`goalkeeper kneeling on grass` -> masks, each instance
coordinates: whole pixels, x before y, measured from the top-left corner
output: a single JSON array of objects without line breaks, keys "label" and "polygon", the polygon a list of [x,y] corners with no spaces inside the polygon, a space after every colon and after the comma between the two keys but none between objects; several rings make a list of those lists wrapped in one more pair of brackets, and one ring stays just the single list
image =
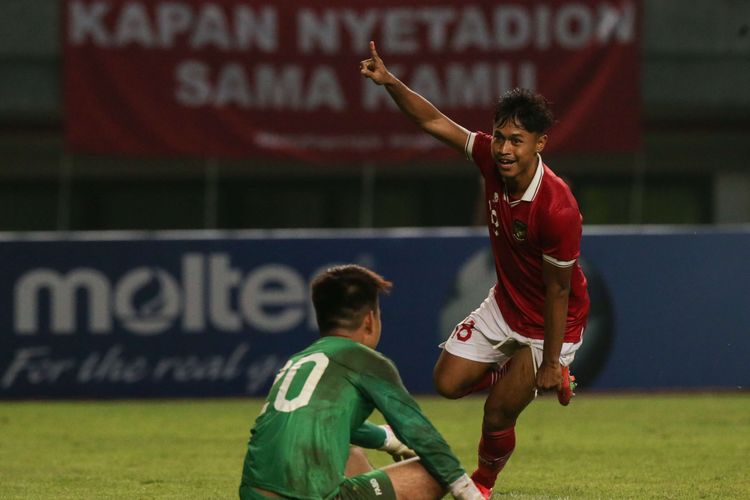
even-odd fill
[{"label": "goalkeeper kneeling on grass", "polygon": [[[298,499],[363,499],[396,500],[439,499],[449,491],[456,499],[478,500],[482,497],[441,435],[428,420],[402,384],[398,371],[392,362],[374,350],[380,340],[381,324],[378,294],[390,290],[392,284],[371,270],[355,265],[333,267],[315,277],[312,283],[312,298],[321,337],[307,348],[291,357],[277,375],[264,405],[252,428],[244,463],[239,493],[241,499],[289,498]],[[402,461],[374,471],[360,447],[382,449]],[[376,408],[389,424],[378,426],[365,421]]]}]

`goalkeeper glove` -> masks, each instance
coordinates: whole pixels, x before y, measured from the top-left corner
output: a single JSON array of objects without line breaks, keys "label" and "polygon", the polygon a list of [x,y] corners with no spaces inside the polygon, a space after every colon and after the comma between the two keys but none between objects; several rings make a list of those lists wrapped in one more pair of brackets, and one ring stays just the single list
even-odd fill
[{"label": "goalkeeper glove", "polygon": [[415,457],[416,453],[400,441],[395,435],[389,425],[382,425],[381,428],[386,432],[386,438],[383,445],[377,449],[389,453],[395,461],[399,461]]},{"label": "goalkeeper glove", "polygon": [[484,500],[484,497],[475,484],[468,475],[464,473],[464,475],[460,477],[455,481],[449,485],[449,490],[455,500]]}]

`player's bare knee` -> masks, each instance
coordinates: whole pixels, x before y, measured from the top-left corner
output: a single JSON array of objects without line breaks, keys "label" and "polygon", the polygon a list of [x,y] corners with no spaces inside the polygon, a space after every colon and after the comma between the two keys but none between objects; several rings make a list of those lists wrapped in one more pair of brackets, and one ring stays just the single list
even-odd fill
[{"label": "player's bare knee", "polygon": [[486,370],[486,366],[482,364],[470,361],[451,355],[444,350],[435,366],[433,373],[433,383],[436,390],[441,396],[450,399],[458,399],[470,393],[472,387]]},{"label": "player's bare knee", "polygon": [[441,396],[450,399],[458,399],[462,397],[466,394],[466,389],[456,384],[454,380],[444,376],[436,370],[433,375],[433,383],[436,390]]},{"label": "player's bare knee", "polygon": [[496,397],[489,397],[485,402],[484,408],[483,423],[484,428],[491,431],[498,431],[506,429],[515,425],[517,419],[525,407],[523,404],[519,405],[507,400]]},{"label": "player's bare knee", "polygon": [[436,389],[439,395],[448,399],[459,399],[465,395],[465,391],[460,391],[455,388],[447,388],[439,386],[436,386]]},{"label": "player's bare knee", "polygon": [[491,432],[501,431],[514,426],[519,415],[513,412],[508,412],[497,408],[489,409],[485,406],[485,411],[483,417],[483,428]]}]

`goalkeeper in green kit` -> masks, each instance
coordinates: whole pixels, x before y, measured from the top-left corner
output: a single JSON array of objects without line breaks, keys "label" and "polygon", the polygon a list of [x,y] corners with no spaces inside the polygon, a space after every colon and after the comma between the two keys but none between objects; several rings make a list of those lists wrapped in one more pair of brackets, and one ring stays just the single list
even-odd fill
[{"label": "goalkeeper in green kit", "polygon": [[[355,265],[345,265],[332,268],[316,276],[312,283],[312,298],[321,337],[307,348],[291,357],[277,375],[266,401],[252,429],[244,464],[239,492],[240,499],[290,498],[297,499],[362,499],[401,500],[440,499],[447,491],[460,500],[478,500],[482,497],[443,438],[427,419],[405,388],[393,363],[374,350],[380,340],[381,324],[378,294],[390,290],[392,284],[371,270]],[[414,457],[374,471],[360,447],[381,449],[397,457]],[[365,420],[376,408],[390,425],[377,426]]]}]

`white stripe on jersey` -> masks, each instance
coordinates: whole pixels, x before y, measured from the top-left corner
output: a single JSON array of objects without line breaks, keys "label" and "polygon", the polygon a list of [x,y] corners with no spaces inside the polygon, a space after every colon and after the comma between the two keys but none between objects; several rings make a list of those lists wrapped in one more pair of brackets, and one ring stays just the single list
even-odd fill
[{"label": "white stripe on jersey", "polygon": [[469,133],[465,145],[465,151],[464,149],[466,160],[473,161],[472,153],[474,142],[477,133]]},{"label": "white stripe on jersey", "polygon": [[555,258],[546,254],[543,254],[543,260],[549,263],[558,267],[564,268],[572,266],[576,261],[576,259],[569,261],[562,261]]}]

